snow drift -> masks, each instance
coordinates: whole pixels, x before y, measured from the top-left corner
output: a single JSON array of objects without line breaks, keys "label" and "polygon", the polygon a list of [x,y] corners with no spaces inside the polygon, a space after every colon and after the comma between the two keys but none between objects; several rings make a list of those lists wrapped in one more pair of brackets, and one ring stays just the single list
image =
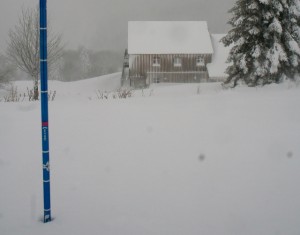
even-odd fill
[{"label": "snow drift", "polygon": [[[248,88],[240,87],[233,90],[222,90],[220,84],[177,84],[152,87],[148,90],[135,91],[133,99],[96,99],[95,90],[113,90],[118,88],[117,74],[73,83],[49,82],[49,90],[57,90],[57,99],[49,103],[51,180],[53,222],[44,225],[39,219],[42,214],[42,170],[40,128],[40,104],[36,102],[8,103],[0,102],[0,235],[90,234],[121,235],[144,234],[195,234],[299,234],[300,202],[299,180],[300,176],[300,112],[298,107],[300,99],[299,87],[288,83],[260,88]],[[21,88],[27,84],[16,83]]]}]

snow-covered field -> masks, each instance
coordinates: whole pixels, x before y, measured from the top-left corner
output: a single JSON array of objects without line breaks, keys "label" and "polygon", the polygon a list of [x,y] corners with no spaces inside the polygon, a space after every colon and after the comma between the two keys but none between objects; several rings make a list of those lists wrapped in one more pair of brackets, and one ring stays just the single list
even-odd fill
[{"label": "snow-covered field", "polygon": [[[154,86],[147,90],[134,92],[134,97],[127,99],[97,99],[96,90],[109,91],[118,89],[120,73],[71,83],[49,82],[49,90],[58,91],[55,100],[49,103],[52,214],[54,219],[51,223],[43,224],[40,220],[43,212],[42,195],[42,170],[41,147],[40,102],[0,103],[0,235],[7,235],[197,235],[276,235],[300,235],[300,87],[290,83],[256,88],[239,87],[233,90],[223,90],[219,83],[203,84],[180,84]],[[31,82],[16,82],[19,90],[31,86]]]}]

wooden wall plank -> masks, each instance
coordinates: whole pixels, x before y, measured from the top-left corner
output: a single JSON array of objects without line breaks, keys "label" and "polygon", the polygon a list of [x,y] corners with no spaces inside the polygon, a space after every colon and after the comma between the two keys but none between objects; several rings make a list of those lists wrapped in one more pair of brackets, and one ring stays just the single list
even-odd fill
[{"label": "wooden wall plank", "polygon": [[[205,59],[205,65],[211,61],[212,55],[191,54],[177,54],[173,55],[169,54],[164,55],[148,54],[144,55],[132,55],[135,59],[131,65],[130,70],[129,78],[136,79],[144,79],[146,83],[146,79],[148,76],[148,82],[152,83],[155,78],[159,77],[161,82],[200,82],[199,78],[200,79],[208,79],[208,74],[206,66],[197,66],[196,61],[198,56],[203,56]],[[174,58],[181,58],[182,67],[178,67],[174,66]],[[156,56],[160,57],[160,66],[153,66],[153,61]]]}]

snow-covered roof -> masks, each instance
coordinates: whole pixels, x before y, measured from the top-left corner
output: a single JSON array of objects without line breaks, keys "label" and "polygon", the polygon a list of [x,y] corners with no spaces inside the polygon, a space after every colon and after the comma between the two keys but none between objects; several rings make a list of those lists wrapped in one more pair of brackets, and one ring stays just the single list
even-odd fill
[{"label": "snow-covered roof", "polygon": [[223,43],[219,41],[222,40],[220,39],[226,35],[227,34],[212,34],[211,37],[213,45],[214,53],[212,56],[212,62],[208,64],[207,63],[208,74],[209,72],[209,77],[227,77],[227,74],[225,74],[225,71],[229,64],[226,63],[229,53],[229,52],[231,48],[229,47],[225,47]]},{"label": "snow-covered roof", "polygon": [[128,53],[131,54],[209,54],[213,53],[213,49],[207,25],[207,22],[203,21],[128,21]]}]

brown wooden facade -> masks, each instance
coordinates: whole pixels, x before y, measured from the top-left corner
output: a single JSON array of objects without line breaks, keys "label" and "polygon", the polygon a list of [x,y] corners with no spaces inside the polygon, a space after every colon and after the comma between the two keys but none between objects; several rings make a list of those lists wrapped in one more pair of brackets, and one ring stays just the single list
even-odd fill
[{"label": "brown wooden facade", "polygon": [[[211,62],[212,56],[211,54],[144,54],[142,55],[129,55],[129,73],[128,78],[131,86],[137,88],[146,87],[153,83],[158,83],[162,82],[171,83],[191,83],[204,81],[208,81],[208,74],[206,64]],[[203,63],[199,63],[200,60]]]}]

